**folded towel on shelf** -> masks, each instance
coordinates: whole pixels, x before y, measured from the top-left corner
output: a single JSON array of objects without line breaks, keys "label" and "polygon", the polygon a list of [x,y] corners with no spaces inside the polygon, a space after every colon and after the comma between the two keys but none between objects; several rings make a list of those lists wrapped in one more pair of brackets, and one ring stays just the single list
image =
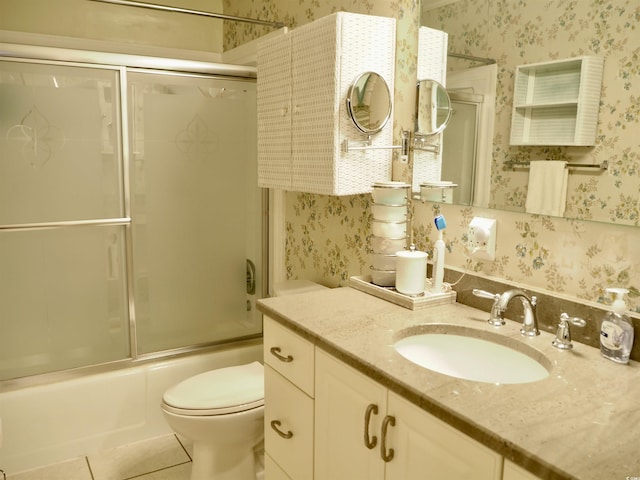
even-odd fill
[{"label": "folded towel on shelf", "polygon": [[564,161],[530,161],[529,178],[527,196],[525,207],[527,213],[555,216],[563,216],[566,206],[566,201],[568,174],[567,163]]}]

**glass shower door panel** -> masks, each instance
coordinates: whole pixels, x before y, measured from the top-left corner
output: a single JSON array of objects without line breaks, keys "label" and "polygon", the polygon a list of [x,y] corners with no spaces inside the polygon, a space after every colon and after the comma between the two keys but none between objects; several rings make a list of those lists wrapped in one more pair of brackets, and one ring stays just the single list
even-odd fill
[{"label": "glass shower door panel", "polygon": [[107,226],[26,231],[0,232],[0,380],[9,379],[118,360],[129,357],[128,313],[125,293],[126,285],[124,270],[124,226]]},{"label": "glass shower door panel", "polygon": [[125,226],[67,226],[66,222],[102,222],[124,218],[119,120],[119,71],[115,69],[2,60],[0,69],[0,380],[125,359],[130,356],[124,250]]},{"label": "glass shower door panel", "polygon": [[119,120],[118,70],[31,63],[0,60],[0,225],[123,217],[122,197],[121,164],[118,133]]},{"label": "glass shower door panel", "polygon": [[478,112],[478,104],[452,100],[453,114],[449,123],[443,134],[443,159],[441,176],[442,180],[451,181],[459,186],[453,190],[453,204],[469,205],[473,204],[474,193]]},{"label": "glass shower door panel", "polygon": [[246,246],[247,242],[246,201],[246,177],[249,169],[255,166],[255,135],[247,134],[247,123],[255,122],[255,84],[251,82],[187,76],[129,73],[130,90],[131,172],[131,186],[136,316],[136,326],[139,354],[200,344],[221,342],[260,333],[260,322],[247,322],[246,301]]}]

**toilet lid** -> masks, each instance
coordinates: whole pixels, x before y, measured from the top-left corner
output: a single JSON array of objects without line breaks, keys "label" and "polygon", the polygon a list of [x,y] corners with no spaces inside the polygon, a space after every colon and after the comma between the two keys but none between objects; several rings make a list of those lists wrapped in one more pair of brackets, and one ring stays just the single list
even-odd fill
[{"label": "toilet lid", "polygon": [[176,409],[192,411],[192,415],[202,415],[204,410],[209,415],[233,413],[252,409],[264,405],[264,368],[258,361],[249,364],[218,369],[199,374],[189,378],[168,389],[163,396],[163,402],[167,405]]}]

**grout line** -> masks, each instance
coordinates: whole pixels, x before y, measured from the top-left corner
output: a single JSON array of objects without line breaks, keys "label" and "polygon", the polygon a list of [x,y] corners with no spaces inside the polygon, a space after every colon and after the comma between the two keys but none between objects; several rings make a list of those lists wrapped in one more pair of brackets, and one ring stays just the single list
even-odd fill
[{"label": "grout line", "polygon": [[189,454],[187,450],[180,440],[178,436],[175,433],[174,436],[180,445],[187,456],[190,460],[190,461],[194,461],[193,460]]},{"label": "grout line", "polygon": [[188,461],[185,461],[187,462],[183,462],[173,465],[169,466],[155,470],[150,471],[142,474],[136,475],[132,477],[127,477],[122,480],[132,480],[138,478],[142,478],[148,475],[173,468],[182,465],[184,465],[192,462]]},{"label": "grout line", "polygon": [[91,464],[90,464],[88,456],[86,456],[84,457],[91,477],[91,480],[95,480],[95,479],[94,475],[92,471]]}]

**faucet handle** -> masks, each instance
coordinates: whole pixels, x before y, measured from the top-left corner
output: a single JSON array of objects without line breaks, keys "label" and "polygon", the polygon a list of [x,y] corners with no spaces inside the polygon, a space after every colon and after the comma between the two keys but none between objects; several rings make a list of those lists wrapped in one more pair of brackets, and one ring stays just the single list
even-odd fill
[{"label": "faucet handle", "polygon": [[473,295],[482,298],[491,299],[496,300],[500,298],[500,294],[494,294],[483,290],[477,289],[473,289],[472,292]]},{"label": "faucet handle", "polygon": [[571,317],[566,313],[562,313],[560,316],[560,320],[555,338],[552,342],[553,346],[561,350],[569,350],[573,348],[573,345],[571,341],[570,324],[572,324],[578,327],[583,327],[587,324],[584,319],[577,317]]},{"label": "faucet handle", "polygon": [[502,295],[488,292],[483,290],[477,289],[473,289],[472,294],[480,298],[490,299],[494,301],[491,309],[490,316],[488,323],[494,326],[501,326],[507,324],[503,317],[502,319],[501,311],[497,307],[499,301]]}]

